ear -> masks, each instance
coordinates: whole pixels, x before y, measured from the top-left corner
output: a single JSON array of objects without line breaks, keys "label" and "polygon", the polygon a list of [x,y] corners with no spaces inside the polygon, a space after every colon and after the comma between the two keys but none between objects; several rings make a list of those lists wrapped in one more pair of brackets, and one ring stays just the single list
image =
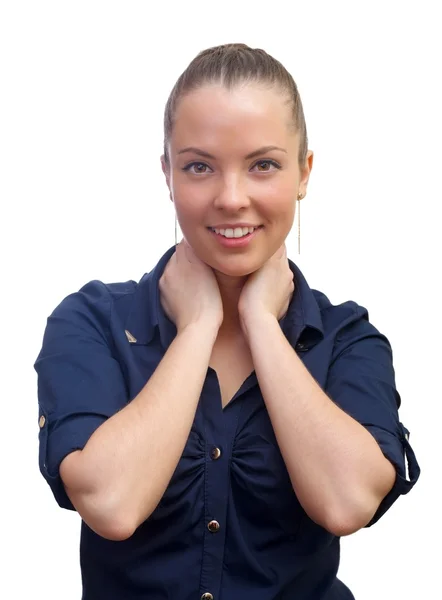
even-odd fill
[{"label": "ear", "polygon": [[166,183],[169,190],[169,193],[171,201],[173,202],[172,194],[170,184],[170,167],[166,162],[164,155],[162,155],[160,159],[161,161],[162,170],[164,174],[166,179]]},{"label": "ear", "polygon": [[304,166],[301,173],[300,186],[299,190],[303,195],[305,197],[307,190],[308,183],[311,171],[313,166],[313,162],[314,156],[313,151],[308,150]]}]

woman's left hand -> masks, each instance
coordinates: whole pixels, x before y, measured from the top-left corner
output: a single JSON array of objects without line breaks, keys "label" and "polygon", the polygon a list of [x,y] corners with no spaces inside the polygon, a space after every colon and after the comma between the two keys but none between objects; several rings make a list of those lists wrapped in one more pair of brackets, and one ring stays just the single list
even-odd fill
[{"label": "woman's left hand", "polygon": [[247,321],[255,321],[261,317],[271,315],[280,320],[286,313],[294,291],[294,285],[293,274],[289,266],[285,244],[283,244],[273,256],[259,269],[250,275],[244,286],[237,306],[243,328]]}]

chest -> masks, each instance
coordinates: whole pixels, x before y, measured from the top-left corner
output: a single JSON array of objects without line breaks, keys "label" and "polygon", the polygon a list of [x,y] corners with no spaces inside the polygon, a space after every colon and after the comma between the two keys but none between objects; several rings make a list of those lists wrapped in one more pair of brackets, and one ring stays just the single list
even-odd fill
[{"label": "chest", "polygon": [[229,345],[222,343],[215,344],[212,353],[209,366],[216,371],[217,376],[220,388],[222,404],[223,409],[229,403],[244,382],[254,370],[253,360],[250,352],[244,341],[234,345]]}]

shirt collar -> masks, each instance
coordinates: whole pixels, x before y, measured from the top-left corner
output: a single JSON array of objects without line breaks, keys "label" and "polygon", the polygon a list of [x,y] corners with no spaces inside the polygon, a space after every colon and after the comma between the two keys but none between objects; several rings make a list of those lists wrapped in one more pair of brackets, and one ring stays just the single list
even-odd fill
[{"label": "shirt collar", "polygon": [[324,337],[324,328],[320,309],[313,291],[308,284],[299,267],[289,259],[289,266],[294,276],[295,290],[287,312],[283,319],[280,322],[281,328],[288,339],[293,346],[297,345],[305,351],[314,345]]},{"label": "shirt collar", "polygon": [[[163,348],[169,346],[176,334],[175,324],[171,322],[165,313],[160,301],[159,281],[169,260],[175,251],[175,246],[172,246],[161,258],[153,270],[143,276],[138,284],[132,306],[126,322],[126,329],[136,340],[137,344],[148,344],[152,339],[158,327]],[[289,264],[294,276],[295,290],[286,315],[280,321],[281,328],[292,345],[298,344],[302,349],[307,349],[316,344],[324,335],[324,329],[320,309],[314,294],[300,270],[290,259]]]},{"label": "shirt collar", "polygon": [[156,327],[160,328],[161,340],[165,348],[169,345],[176,333],[176,327],[167,317],[161,304],[160,299],[159,281],[170,258],[176,250],[174,245],[164,254],[156,265],[153,270],[143,276],[138,284],[132,306],[126,322],[126,329],[137,341],[133,343],[144,344],[148,344],[152,339],[155,333]]}]

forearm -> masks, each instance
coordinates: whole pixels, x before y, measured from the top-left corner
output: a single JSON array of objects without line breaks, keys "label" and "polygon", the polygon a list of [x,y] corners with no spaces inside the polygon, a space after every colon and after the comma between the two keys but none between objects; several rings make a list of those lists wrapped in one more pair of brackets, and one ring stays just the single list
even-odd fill
[{"label": "forearm", "polygon": [[276,319],[272,317],[260,318],[247,325],[247,335],[258,380],[276,436],[294,488],[301,504],[312,519],[329,530],[339,535],[347,534],[362,527],[371,519],[383,497],[388,493],[394,483],[395,473],[393,466],[383,455],[376,441],[366,429],[332,402],[315,381],[286,339]]},{"label": "forearm", "polygon": [[172,343],[152,376],[136,398],[96,430],[78,457],[75,470],[70,470],[65,485],[83,519],[96,529],[112,520],[116,530],[115,537],[125,538],[152,513],[163,495],[180,458],[191,428],[216,337],[216,330],[208,326],[193,325],[180,332]]}]

